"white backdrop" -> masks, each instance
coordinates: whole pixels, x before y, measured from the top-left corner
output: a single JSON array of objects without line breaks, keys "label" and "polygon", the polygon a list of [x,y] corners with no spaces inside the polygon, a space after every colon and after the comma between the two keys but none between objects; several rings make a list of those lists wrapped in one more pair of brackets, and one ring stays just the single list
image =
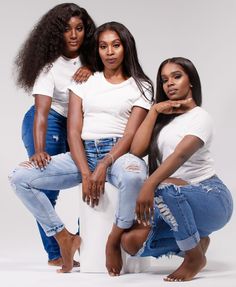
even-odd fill
[{"label": "white backdrop", "polygon": [[[203,89],[203,107],[209,111],[215,120],[215,137],[212,149],[218,174],[229,187],[236,199],[235,165],[236,161],[235,151],[236,143],[235,128],[236,116],[235,112],[236,102],[236,39],[235,35],[236,19],[236,1],[232,0],[219,1],[211,0],[128,0],[81,0],[77,3],[86,9],[98,25],[111,20],[118,21],[126,25],[135,37],[140,60],[145,71],[154,82],[158,66],[166,57],[183,56],[192,60],[199,72]],[[1,127],[0,170],[1,195],[0,206],[0,257],[11,260],[11,258],[38,256],[46,258],[42,249],[35,221],[11,190],[7,177],[12,168],[27,157],[21,139],[21,122],[24,114],[33,102],[32,98],[28,96],[21,90],[17,90],[14,83],[12,73],[12,62],[21,44],[32,27],[43,14],[55,5],[64,1],[48,0],[13,0],[2,3],[0,12],[1,50],[0,54],[1,104],[0,123]],[[208,254],[209,258],[216,258],[220,261],[234,261],[236,226],[235,215],[230,223],[223,229],[213,235],[210,249]],[[77,189],[62,192],[58,204],[58,211],[72,232],[76,229],[75,219],[78,214]]]}]

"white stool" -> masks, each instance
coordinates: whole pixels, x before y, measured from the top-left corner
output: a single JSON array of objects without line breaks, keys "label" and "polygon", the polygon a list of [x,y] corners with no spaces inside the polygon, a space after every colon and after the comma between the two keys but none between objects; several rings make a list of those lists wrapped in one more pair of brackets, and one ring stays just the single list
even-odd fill
[{"label": "white stool", "polygon": [[[105,264],[105,249],[107,238],[111,230],[114,221],[114,217],[117,199],[117,189],[110,184],[106,182],[104,195],[101,196],[98,206],[92,208],[85,203],[80,198],[79,210],[80,208],[80,233],[82,240],[80,251],[80,272],[101,273],[106,273],[107,271]],[[150,266],[150,258],[136,258],[130,256],[122,250],[123,266],[122,273],[137,273],[146,271]],[[80,185],[80,189],[82,192],[82,185]]]}]

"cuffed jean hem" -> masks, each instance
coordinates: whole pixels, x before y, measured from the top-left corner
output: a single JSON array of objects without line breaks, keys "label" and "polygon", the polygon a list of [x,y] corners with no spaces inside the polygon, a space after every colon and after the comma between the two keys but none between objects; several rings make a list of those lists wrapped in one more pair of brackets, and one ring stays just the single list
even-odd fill
[{"label": "cuffed jean hem", "polygon": [[65,228],[64,224],[63,224],[59,226],[46,231],[45,232],[48,237],[53,236],[60,232],[61,231]]},{"label": "cuffed jean hem", "polygon": [[57,253],[54,254],[56,255],[50,254],[48,257],[48,261],[56,260],[57,259],[61,258],[61,255]]},{"label": "cuffed jean hem", "polygon": [[181,251],[187,251],[194,248],[195,247],[196,247],[200,240],[200,237],[198,232],[196,232],[196,233],[186,239],[182,240],[176,240],[176,242],[178,245]]},{"label": "cuffed jean hem", "polygon": [[[164,256],[168,257],[168,258],[174,255],[179,256],[180,251],[177,245],[172,243],[175,242],[173,238],[159,238],[157,241],[157,245],[156,249],[154,246],[151,247],[152,240],[154,235],[153,230],[151,230],[148,235],[146,240],[143,244],[143,245],[133,257],[146,257],[151,256],[157,258],[155,259],[160,258]],[[163,244],[163,239],[168,243],[163,245]]]},{"label": "cuffed jean hem", "polygon": [[119,219],[116,219],[114,223],[116,226],[122,229],[128,229],[132,226],[134,222],[133,220],[131,221],[123,221]]}]

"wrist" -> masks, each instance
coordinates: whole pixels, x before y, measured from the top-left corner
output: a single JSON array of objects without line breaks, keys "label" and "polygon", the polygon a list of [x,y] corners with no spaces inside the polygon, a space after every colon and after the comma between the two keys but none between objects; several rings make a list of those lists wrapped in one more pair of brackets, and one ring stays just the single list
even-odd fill
[{"label": "wrist", "polygon": [[35,151],[35,154],[42,154],[46,152],[43,150],[38,150],[40,151]]},{"label": "wrist", "polygon": [[100,162],[108,167],[113,164],[115,160],[114,161],[114,157],[111,153],[107,153],[106,155]]},{"label": "wrist", "polygon": [[99,167],[100,166],[104,166],[102,167],[108,168],[110,166],[109,162],[105,161],[106,160],[102,160],[98,162]]},{"label": "wrist", "polygon": [[158,116],[160,112],[157,110],[157,108],[156,104],[152,106],[150,110],[151,114],[156,117],[157,116]]},{"label": "wrist", "polygon": [[158,184],[154,181],[153,182],[152,178],[149,177],[145,182],[145,185],[148,186],[149,189],[155,191],[156,188]]},{"label": "wrist", "polygon": [[91,172],[89,171],[85,171],[83,172],[81,171],[82,180],[87,179],[88,179],[91,174]]}]

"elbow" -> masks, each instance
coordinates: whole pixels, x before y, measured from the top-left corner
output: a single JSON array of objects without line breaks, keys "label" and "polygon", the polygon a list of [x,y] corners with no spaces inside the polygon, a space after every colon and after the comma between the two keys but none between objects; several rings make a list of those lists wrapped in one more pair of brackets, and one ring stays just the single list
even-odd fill
[{"label": "elbow", "polygon": [[132,144],[130,149],[130,153],[138,157],[144,157],[147,153],[140,148],[140,146],[136,144]]},{"label": "elbow", "polygon": [[130,149],[130,153],[136,156],[140,155],[139,154],[139,149],[132,144]]}]

